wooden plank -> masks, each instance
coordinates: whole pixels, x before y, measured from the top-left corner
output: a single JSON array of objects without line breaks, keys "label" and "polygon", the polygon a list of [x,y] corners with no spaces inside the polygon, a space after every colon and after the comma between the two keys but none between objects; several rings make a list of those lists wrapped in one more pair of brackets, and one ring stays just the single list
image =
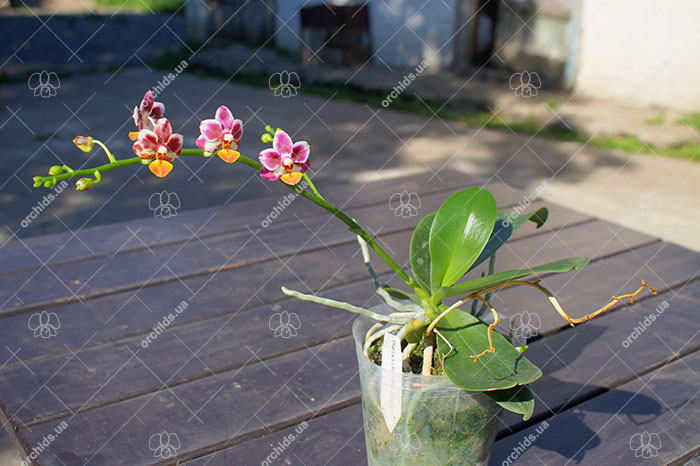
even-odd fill
[{"label": "wooden plank", "polygon": [[[149,446],[149,439],[155,434],[165,431],[176,434],[180,440],[179,458],[187,459],[217,450],[229,444],[230,438],[239,441],[259,436],[271,426],[293,425],[315,413],[324,413],[357,402],[358,384],[355,366],[348,367],[347,356],[355,351],[350,337],[323,344],[319,347],[285,354],[264,363],[250,364],[239,370],[223,373],[187,384],[81,413],[65,419],[69,427],[51,443],[50,451],[40,457],[40,464],[46,466],[61,466],[67,464],[106,464],[118,457],[121,464],[137,465],[157,463]],[[24,445],[34,445],[64,420],[57,420],[33,426],[29,429],[20,428],[15,434]]]},{"label": "wooden plank", "polygon": [[[246,284],[249,290],[255,290],[270,279],[275,287],[281,283],[298,283],[302,280],[317,291],[321,286],[342,283],[337,280],[327,284],[329,263],[343,268],[345,282],[366,278],[366,270],[356,254],[358,247],[353,241],[338,249],[324,250],[299,254],[290,264],[290,268],[297,264],[310,264],[320,268],[322,280],[314,282],[305,275],[311,272],[304,270],[293,272],[285,267],[280,270],[280,261],[276,260],[249,265],[243,269],[224,270],[216,274],[208,284],[209,276],[200,276],[180,281],[176,280],[144,288],[57,306],[51,309],[61,322],[61,339],[36,338],[28,329],[28,321],[35,312],[5,315],[0,326],[0,338],[13,348],[23,348],[18,357],[24,360],[72,348],[84,347],[89,336],[94,336],[87,344],[92,345],[149,331],[161,317],[158,310],[171,310],[201,288],[206,297],[197,296],[193,303],[205,303],[206,307],[180,317],[175,325],[259,304],[252,292],[244,296],[231,289],[230,283],[238,283],[243,270],[249,271],[251,275]],[[555,209],[550,225],[537,230],[531,225],[522,227],[513,243],[528,241],[517,254],[524,256],[531,250],[537,250],[538,238],[562,227],[569,218],[565,210],[558,214]],[[384,235],[382,240],[394,251],[401,254],[399,258],[404,264],[409,237],[408,232],[395,235]],[[641,244],[649,240],[646,236],[626,230],[618,236],[628,244]],[[559,234],[573,242],[581,232],[595,230],[594,225],[585,229]],[[282,298],[277,288],[273,292],[258,296],[269,303]],[[510,261],[506,258],[499,260],[499,267],[509,264],[514,267],[521,264],[514,255]],[[624,244],[608,241],[602,236],[600,241],[605,242],[609,251],[616,250]],[[377,270],[388,271],[387,267],[380,262],[376,264]],[[597,252],[591,248],[579,252]],[[561,254],[570,252],[567,247]]]},{"label": "wooden plank", "polygon": [[[84,409],[158,389],[164,380],[173,385],[224,370],[229,370],[245,361],[230,357],[232,340],[240,340],[252,345],[267,338],[269,343],[259,349],[263,358],[333,338],[337,322],[329,318],[328,328],[305,335],[309,340],[294,341],[294,346],[282,345],[270,338],[270,331],[264,320],[247,312],[243,315],[223,316],[212,321],[199,320],[192,325],[176,326],[160,335],[157,341],[145,351],[147,358],[133,356],[143,343],[147,331],[164,318],[142,310],[139,315],[144,328],[139,335],[113,343],[84,348],[76,355],[71,351],[52,357],[9,365],[1,372],[8,383],[0,383],[0,388],[6,408],[24,424],[31,424],[41,419],[69,414],[76,409]],[[280,303],[286,311],[298,314],[305,321],[308,314],[312,322],[325,322],[324,316],[329,314],[347,322],[347,316],[336,311],[285,299]],[[331,290],[325,294],[366,306],[366,297],[357,302],[358,296],[372,297],[370,287],[363,281],[342,289]],[[515,242],[503,260],[508,267],[517,267],[522,256],[542,242],[529,237]],[[592,236],[583,233],[605,231],[594,222],[563,230],[558,234],[562,239],[584,237],[590,240]],[[86,339],[85,310],[78,309],[72,324],[76,339]],[[206,355],[184,368],[178,369],[183,360],[191,359],[190,348],[206,348]],[[203,318],[196,300],[177,319]],[[326,280],[321,265],[312,269],[323,274],[312,281],[314,285]],[[128,310],[122,317],[133,325],[135,312]],[[35,395],[43,390],[52,392],[53,397]],[[161,354],[178,354],[179,358],[161,358]],[[61,367],[62,377],[54,377],[56,367]],[[625,245],[635,238],[636,233],[630,232]],[[299,272],[307,284],[311,278],[303,272]],[[267,306],[260,306],[256,309],[270,314]],[[173,302],[167,312],[177,308],[178,302]],[[292,274],[288,277],[292,280],[299,278]],[[228,330],[222,333],[222,329],[231,324]],[[34,395],[27,401],[27,392]],[[214,293],[219,287],[209,287]],[[244,337],[237,337],[237,332],[242,332]],[[645,237],[641,236],[635,239],[644,241]],[[213,335],[218,337],[210,344]],[[307,258],[304,263],[314,263]],[[363,273],[360,266],[356,273]]]},{"label": "wooden plank", "polygon": [[[537,397],[535,417],[528,424],[536,427],[544,419],[563,408],[566,403],[579,403],[632,380],[664,361],[672,361],[677,354],[684,355],[697,351],[700,347],[700,336],[694,326],[687,324],[695,321],[700,300],[700,281],[683,288],[671,291],[622,311],[607,315],[586,324],[533,342],[527,352],[527,356],[543,368],[546,375],[531,386]],[[281,460],[288,458],[301,464],[325,464],[325,459],[330,459],[329,464],[358,464],[356,459],[364,457],[364,436],[357,426],[361,426],[361,408],[357,405],[313,419],[300,435],[293,426],[209,455],[185,464],[192,466],[220,466],[237,463],[238,458],[254,458],[261,463],[277,444],[290,434],[294,435],[292,444],[285,448]],[[504,425],[500,432],[500,437],[507,437],[511,431],[522,428],[522,418],[505,412],[502,418]],[[650,313],[658,314],[652,325],[630,338],[635,327]],[[313,446],[316,441],[323,445],[326,456],[320,456]],[[519,441],[525,436],[521,431],[511,435]],[[621,345],[628,339],[632,342],[626,348]],[[332,433],[324,439],[318,433]],[[547,464],[560,464],[559,460]],[[538,464],[525,461],[521,464]],[[343,422],[351,418],[354,422]]]},{"label": "wooden plank", "polygon": [[[157,341],[138,357],[134,356],[146,336],[142,333],[129,339],[83,349],[76,355],[69,351],[53,357],[9,365],[1,372],[7,383],[0,382],[0,392],[7,409],[23,423],[30,425],[42,419],[68,414],[77,409],[87,408],[159,389],[165,379],[171,385],[231,369],[245,362],[229,355],[232,341],[258,346],[261,359],[337,337],[338,324],[346,323],[344,335],[349,335],[348,315],[337,311],[288,299],[280,302],[280,308],[299,315],[302,321],[323,323],[321,328],[311,327],[311,333],[303,335],[290,346],[282,340],[275,339],[268,326],[264,325],[270,314],[268,306],[257,306],[256,313],[265,312],[266,319],[250,312],[203,321],[199,320],[192,325],[178,326],[159,335]],[[560,231],[557,236],[563,241],[576,242],[576,238],[586,238],[586,242],[576,248],[583,251],[587,246],[603,254],[606,250],[597,245],[604,240],[594,238],[595,233],[606,232],[596,221]],[[373,297],[369,283],[362,281],[350,286],[327,291],[323,294],[365,306],[368,298]],[[503,258],[504,265],[509,268],[521,266],[522,257],[539,247],[541,236],[525,238],[514,242]],[[290,280],[301,279],[315,289],[315,285],[327,280],[323,265],[311,269],[322,274],[315,278],[301,271],[302,278],[293,274],[289,276]],[[69,323],[76,329],[76,336],[86,338],[85,309],[77,309],[74,321]],[[164,317],[141,311],[139,318],[147,331]],[[177,319],[203,318],[195,301]],[[192,359],[188,348],[196,349],[206,347],[205,354],[185,367],[178,369],[184,360]],[[625,245],[637,241],[645,241],[646,237],[630,231],[617,234],[620,239],[626,237]],[[134,312],[130,310],[123,317],[134,325]],[[62,377],[54,377],[56,367],[61,367]],[[43,391],[52,393],[52,397],[34,395]],[[320,264],[325,258],[318,251],[316,255]],[[163,315],[178,307],[176,301]],[[564,248],[550,241],[551,249]],[[606,241],[606,247],[615,247],[614,241]],[[357,274],[363,274],[362,264],[358,264]],[[208,287],[211,293],[219,293],[218,288]],[[179,357],[162,358],[162,354],[177,355]],[[264,302],[272,296],[258,295]],[[307,257],[303,264],[314,263]],[[27,401],[27,392],[35,394]],[[160,292],[156,296],[170,294]]]},{"label": "wooden plank", "polygon": [[[58,233],[6,242],[0,249],[0,273],[39,267],[44,263],[53,264],[91,258],[95,256],[111,256],[116,250],[127,251],[169,243],[187,241],[195,231],[202,238],[246,229],[242,225],[259,225],[271,211],[288,193],[278,186],[273,194],[260,198],[189,211],[178,211],[176,217],[165,219],[149,217],[111,224],[85,228],[77,231],[75,236],[70,232]],[[393,193],[405,190],[425,194],[448,190],[478,182],[476,178],[465,174],[449,173],[442,177],[444,183],[425,183],[425,177],[420,175],[386,180],[365,185],[343,184],[335,186],[327,194],[328,199],[351,208],[386,202]],[[295,220],[294,214],[307,218],[323,214],[321,210],[308,209],[301,203],[293,203],[274,221],[278,223]],[[148,199],[143,199],[143,215],[149,215]],[[186,208],[186,200],[182,199],[182,209]],[[138,232],[139,240],[133,237],[133,232]],[[163,188],[167,193],[168,187],[164,184]]]},{"label": "wooden plank", "polygon": [[[587,465],[614,464],[630,465],[645,464],[663,464],[697,448],[700,429],[700,405],[697,401],[697,396],[700,391],[700,381],[697,375],[700,370],[700,352],[695,352],[679,360],[554,416],[546,421],[548,426],[539,434],[534,426],[497,442],[490,465],[502,465],[510,455],[518,458],[516,464],[574,464]],[[641,457],[641,437],[645,432],[657,436],[660,443],[646,451],[655,455],[648,459]],[[523,451],[518,445],[528,437],[533,444]]]},{"label": "wooden plank", "polygon": [[367,461],[361,407],[357,404],[308,421],[304,424],[289,427],[269,435],[251,440],[241,445],[223,449],[216,452],[181,464],[185,466],[217,466],[270,464],[315,466],[316,465],[333,466],[364,465]]},{"label": "wooden plank", "polygon": [[[112,257],[101,257],[59,264],[34,270],[24,270],[0,276],[0,313],[13,313],[68,301],[82,300],[121,290],[207,273],[217,270],[223,265],[230,269],[254,262],[284,257],[303,249],[319,248],[355,240],[345,225],[326,214],[301,221],[304,225],[275,222],[265,229],[258,224],[245,226],[243,230],[207,238],[191,235],[186,242],[175,243],[120,253]],[[356,218],[371,230],[386,233],[413,228],[420,217],[403,218],[395,216],[387,204],[381,208],[371,206],[348,210],[348,214]],[[424,212],[434,210],[444,201],[445,192],[423,196]],[[503,185],[497,184],[492,189],[499,199],[512,197],[513,193]]]}]

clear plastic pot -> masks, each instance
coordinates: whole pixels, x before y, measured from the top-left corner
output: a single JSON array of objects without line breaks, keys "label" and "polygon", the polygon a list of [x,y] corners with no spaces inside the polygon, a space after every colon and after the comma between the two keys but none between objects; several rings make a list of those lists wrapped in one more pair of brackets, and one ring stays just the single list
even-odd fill
[{"label": "clear plastic pot", "polygon": [[382,375],[382,368],[368,359],[363,352],[362,345],[366,332],[376,321],[361,316],[353,323],[353,335],[355,339],[362,393],[362,407],[369,466],[387,466],[391,465],[412,466],[448,465],[463,466],[487,465],[497,431],[500,412],[500,407],[484,394],[461,389],[452,383],[447,376],[425,376],[408,373],[389,373],[387,377],[400,377],[401,397],[401,417],[391,433],[388,428],[380,407]]}]

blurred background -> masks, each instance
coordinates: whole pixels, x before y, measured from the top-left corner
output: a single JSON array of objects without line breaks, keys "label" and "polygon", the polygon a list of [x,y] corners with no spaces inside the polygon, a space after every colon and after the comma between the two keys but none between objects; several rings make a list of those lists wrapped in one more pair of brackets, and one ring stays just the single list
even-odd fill
[{"label": "blurred background", "polygon": [[89,193],[32,188],[32,178],[55,164],[83,168],[106,163],[104,152],[81,153],[70,142],[76,134],[88,134],[107,143],[118,157],[133,157],[127,133],[132,130],[131,113],[147,89],[153,90],[174,127],[185,136],[185,145],[193,148],[199,121],[212,117],[218,105],[226,104],[245,125],[243,152],[254,157],[263,146],[259,137],[268,123],[312,144],[314,176],[330,183],[357,183],[424,172],[428,183],[440,183],[440,172],[456,170],[507,183],[540,197],[700,250],[700,214],[693,206],[700,190],[700,63],[696,58],[700,43],[700,5],[696,2],[659,2],[652,0],[369,0],[358,1],[255,0],[6,0],[0,8],[0,134],[3,150],[0,161],[0,245],[10,239],[66,231],[153,215],[147,199],[163,190],[176,193],[182,209],[193,209],[268,194],[271,189],[242,167],[223,167],[214,160],[180,160],[165,180],[156,179],[144,166],[111,172]]},{"label": "blurred background", "polygon": [[[185,147],[193,147],[201,119],[212,118],[217,107],[226,104],[244,124],[242,152],[254,158],[263,147],[260,137],[266,124],[284,128],[296,140],[308,140],[312,148],[312,174],[323,185],[364,182],[424,173],[426,183],[440,183],[443,172],[459,171],[524,189],[530,194],[700,251],[700,212],[694,205],[700,194],[700,24],[700,3],[691,1],[621,0],[372,0],[354,1],[266,0],[5,0],[0,10],[0,248],[8,241],[155,215],[153,197],[166,190],[173,208],[186,210],[228,203],[277,192],[244,167],[223,165],[217,158],[177,160],[173,172],[161,181],[142,166],[112,171],[87,194],[72,188],[33,189],[32,176],[45,174],[50,166],[66,164],[77,170],[106,163],[104,152],[81,153],[71,142],[77,134],[88,134],[107,143],[119,159],[133,156],[127,133],[133,129],[132,110],[149,88],[156,94],[175,130],[185,135]],[[7,440],[0,440],[0,465],[17,465],[16,455]]]}]

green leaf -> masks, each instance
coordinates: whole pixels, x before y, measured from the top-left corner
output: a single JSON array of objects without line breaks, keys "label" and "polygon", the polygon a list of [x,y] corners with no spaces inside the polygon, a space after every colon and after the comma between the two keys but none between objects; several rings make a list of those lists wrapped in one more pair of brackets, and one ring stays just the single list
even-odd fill
[{"label": "green leaf", "polygon": [[441,286],[449,286],[459,280],[474,262],[483,250],[493,229],[497,213],[497,206],[495,200],[489,191],[476,187],[472,187],[458,192],[449,197],[442,205],[436,215],[430,230],[429,245],[432,269],[431,282],[432,289],[436,289]]},{"label": "green leaf", "polygon": [[548,217],[548,210],[545,206],[531,212],[523,214],[515,214],[511,211],[504,211],[498,212],[496,221],[490,237],[484,249],[469,270],[471,270],[475,268],[486,260],[500,248],[526,221],[530,220],[536,224],[536,228],[540,228],[546,221]]},{"label": "green leaf", "polygon": [[489,391],[483,392],[488,396],[494,400],[498,404],[505,409],[514,413],[523,415],[523,421],[529,420],[534,411],[534,398],[532,393],[527,385],[521,385],[509,389]]},{"label": "green leaf", "polygon": [[531,221],[536,224],[536,228],[540,228],[546,221],[548,217],[548,209],[545,207],[540,207],[534,211],[527,213],[513,215],[512,211],[499,211],[496,219],[505,220],[513,226],[513,232],[517,231],[527,220]]},{"label": "green leaf", "polygon": [[430,294],[432,293],[431,288],[431,264],[429,244],[430,231],[437,212],[433,212],[426,215],[418,224],[414,229],[410,243],[410,260],[413,273],[418,284]]},{"label": "green leaf", "polygon": [[475,268],[497,252],[497,251],[507,240],[512,235],[513,229],[512,231],[513,226],[508,221],[500,219],[495,221],[494,228],[488,241],[482,252],[467,272]]},{"label": "green leaf", "polygon": [[485,354],[475,362],[470,356],[478,354],[489,348],[488,333],[488,325],[466,312],[456,309],[445,316],[436,326],[439,331],[453,346],[452,350],[440,336],[437,337],[439,355],[444,358],[445,371],[451,381],[461,388],[472,391],[485,391],[506,389],[533,382],[542,376],[542,372],[521,353],[502,335],[494,331],[492,337],[495,352]]},{"label": "green leaf", "polygon": [[560,273],[567,272],[573,269],[579,269],[585,267],[589,261],[589,257],[573,257],[544,264],[533,268],[517,269],[500,272],[457,284],[450,287],[442,287],[436,294],[436,299],[441,300],[453,296],[464,295],[482,291],[492,287],[501,285],[513,280],[516,280],[531,275],[538,275],[552,273]]}]

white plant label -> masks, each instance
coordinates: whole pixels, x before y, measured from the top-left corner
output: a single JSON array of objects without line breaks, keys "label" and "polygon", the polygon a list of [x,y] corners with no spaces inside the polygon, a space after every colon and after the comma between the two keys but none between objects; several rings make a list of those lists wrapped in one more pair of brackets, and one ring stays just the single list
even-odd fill
[{"label": "white plant label", "polygon": [[402,372],[402,355],[400,338],[387,332],[384,336],[382,348],[382,372],[380,402],[383,415],[390,434],[394,430],[401,416],[402,398],[402,384],[400,375]]}]

